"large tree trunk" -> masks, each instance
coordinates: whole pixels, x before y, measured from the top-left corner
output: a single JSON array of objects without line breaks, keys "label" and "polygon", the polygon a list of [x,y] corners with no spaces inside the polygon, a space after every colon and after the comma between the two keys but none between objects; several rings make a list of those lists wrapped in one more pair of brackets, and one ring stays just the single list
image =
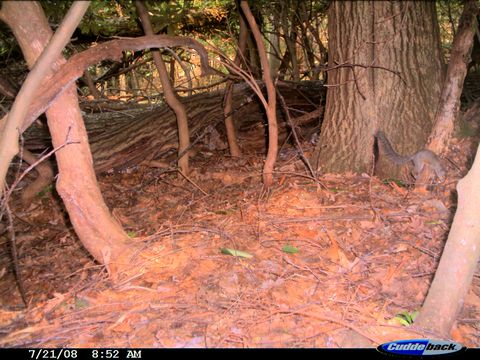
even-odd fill
[{"label": "large tree trunk", "polygon": [[[178,146],[175,113],[166,105],[162,105],[154,109],[139,115],[133,119],[117,112],[103,114],[99,116],[86,116],[85,120],[94,160],[95,171],[99,173],[127,168],[138,164],[145,160],[159,158]],[[221,131],[224,117],[222,105],[225,91],[217,91],[206,94],[199,94],[180,99],[186,108],[188,115],[192,141],[202,134],[207,127],[216,124]],[[259,123],[263,124],[265,120],[264,109],[249,87],[244,84],[234,86],[232,110],[234,119],[242,133],[252,135],[249,129]],[[293,114],[297,115],[314,111],[321,98],[325,96],[322,82],[304,82],[297,84],[282,84],[277,87],[284,97]],[[42,150],[50,144],[48,129],[32,126],[25,133],[26,148],[36,151]],[[277,108],[277,115],[282,132],[281,141],[287,136],[282,111]],[[243,139],[247,142],[265,144],[265,136],[259,131],[255,139]],[[315,119],[310,123],[316,123]]]},{"label": "large tree trunk", "polygon": [[[400,154],[411,154],[424,147],[425,141],[431,130],[441,88],[442,66],[438,27],[434,2],[416,2],[336,1],[330,4],[328,25],[329,35],[329,67],[334,68],[328,72],[328,89],[325,116],[319,141],[316,150],[318,168],[326,172],[342,172],[346,171],[369,172],[372,168],[374,135],[377,128],[385,131]],[[377,169],[380,176],[399,175],[399,169],[381,157]]]},{"label": "large tree trunk", "polygon": [[[126,244],[128,236],[117,222],[112,218],[100,192],[92,165],[92,159],[88,143],[88,139],[78,104],[75,86],[70,86],[64,93],[57,98],[47,112],[48,123],[52,138],[53,147],[58,147],[65,143],[67,137],[76,143],[64,147],[56,152],[56,156],[59,172],[56,189],[64,202],[76,232],[85,247],[98,261],[107,265],[112,271],[113,277],[117,274],[115,270],[121,268],[121,262],[124,261],[129,248]],[[2,6],[2,12],[13,32],[21,47],[28,64],[31,68],[51,37],[52,33],[41,7],[38,2],[5,2]],[[65,60],[61,58],[57,61],[60,65]]]}]

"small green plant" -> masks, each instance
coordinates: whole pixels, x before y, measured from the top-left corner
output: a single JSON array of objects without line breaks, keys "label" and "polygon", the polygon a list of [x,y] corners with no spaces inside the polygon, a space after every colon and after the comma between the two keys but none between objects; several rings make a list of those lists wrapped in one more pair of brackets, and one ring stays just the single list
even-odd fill
[{"label": "small green plant", "polygon": [[413,312],[403,311],[403,312],[396,315],[395,318],[400,324],[404,326],[408,326],[412,325],[415,319],[418,315],[418,310],[414,310]]},{"label": "small green plant", "polygon": [[292,245],[288,244],[289,245],[285,245],[282,249],[283,252],[288,253],[292,253],[292,254],[300,252],[299,251],[299,249]]},{"label": "small green plant", "polygon": [[406,188],[407,186],[407,184],[401,180],[398,179],[388,178],[381,181],[386,185],[388,185],[393,182],[394,183],[398,186],[401,187]]},{"label": "small green plant", "polygon": [[133,238],[137,236],[137,235],[135,231],[129,230],[131,231],[127,231],[127,235],[131,238]]}]

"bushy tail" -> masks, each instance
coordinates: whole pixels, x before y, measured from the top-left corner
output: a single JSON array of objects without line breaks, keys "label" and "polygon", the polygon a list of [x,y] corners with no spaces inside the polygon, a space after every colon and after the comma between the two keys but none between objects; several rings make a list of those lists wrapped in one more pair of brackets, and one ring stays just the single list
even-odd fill
[{"label": "bushy tail", "polygon": [[383,131],[377,131],[375,135],[375,136],[379,141],[379,143],[381,143],[383,150],[385,154],[390,160],[396,164],[401,165],[405,164],[411,160],[411,157],[407,156],[402,156],[395,152],[390,142]]}]

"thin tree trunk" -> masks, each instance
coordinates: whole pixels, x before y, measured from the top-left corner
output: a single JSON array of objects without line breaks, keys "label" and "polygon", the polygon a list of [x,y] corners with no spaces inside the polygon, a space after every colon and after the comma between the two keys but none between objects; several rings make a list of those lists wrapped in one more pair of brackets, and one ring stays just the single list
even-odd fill
[{"label": "thin tree trunk", "polygon": [[[178,160],[178,165],[182,174],[187,175],[189,171],[189,156],[187,151],[185,151],[190,145],[187,113],[184,106],[177,97],[174,91],[164,62],[158,50],[152,51],[152,55],[160,77],[166,100],[168,104],[176,114],[177,119],[179,143],[178,152],[180,157]],[[149,16],[144,4],[140,1],[136,1],[135,4],[146,35],[154,35],[149,17]]]},{"label": "thin tree trunk", "polygon": [[276,117],[276,91],[272,79],[267,56],[264,46],[262,36],[255,21],[255,19],[246,0],[241,0],[240,6],[244,13],[253,35],[255,39],[263,70],[263,76],[267,89],[268,102],[265,106],[268,124],[268,151],[263,170],[263,182],[265,187],[270,187],[273,183],[273,173],[278,151],[278,129]]},{"label": "thin tree trunk", "polygon": [[[284,33],[284,37],[287,49],[286,50],[285,57],[288,53],[290,61],[292,65],[292,77],[293,81],[299,81],[300,77],[299,65],[296,54],[296,49],[297,33],[295,23],[296,23],[295,19],[296,5],[293,12],[289,31],[289,22],[288,15],[290,8],[287,4],[284,4],[282,11],[282,28]],[[287,61],[281,63],[287,65],[289,65]],[[286,67],[284,70],[286,71]]]},{"label": "thin tree trunk", "polygon": [[88,69],[86,69],[84,75],[85,73],[84,78],[86,82],[90,93],[93,97],[94,99],[98,99],[100,98],[100,94],[95,85]]},{"label": "thin tree trunk", "polygon": [[457,186],[458,198],[458,206],[439,265],[425,301],[415,322],[416,326],[439,333],[449,339],[452,327],[462,307],[469,288],[480,257],[480,193],[477,188],[480,183],[480,148],[479,146],[472,168],[464,178],[460,180]]},{"label": "thin tree trunk", "polygon": [[124,74],[120,74],[118,80],[119,96],[120,100],[122,100],[126,101],[127,93],[127,88],[126,75]]},{"label": "thin tree trunk", "polygon": [[303,45],[305,56],[308,62],[308,65],[311,71],[310,76],[310,80],[319,80],[319,76],[320,72],[318,68],[315,63],[315,56],[311,42],[308,34],[310,22],[308,13],[304,2],[300,0],[298,13],[301,20],[299,23],[302,33],[301,41]]},{"label": "thin tree trunk", "polygon": [[[224,106],[225,124],[228,143],[229,145],[230,155],[234,157],[241,157],[241,151],[239,146],[238,146],[233,119],[232,108],[233,110],[233,89],[234,81],[228,80],[226,87],[226,91],[224,101]],[[239,37],[238,46],[234,63],[239,67],[245,60],[245,56],[248,31],[246,22],[241,11],[239,11]]]},{"label": "thin tree trunk", "polygon": [[460,18],[456,36],[453,41],[449,64],[442,92],[440,102],[435,117],[435,125],[429,139],[428,148],[437,153],[441,153],[446,150],[454,128],[454,123],[457,117],[460,105],[460,98],[463,88],[463,84],[466,76],[472,48],[475,31],[478,25],[476,19],[479,9],[475,0],[470,0],[465,4],[463,12]]},{"label": "thin tree trunk", "polygon": [[[458,200],[458,206],[454,219],[438,268],[419,316],[415,324],[421,327],[438,331],[447,338],[462,306],[473,277],[480,255],[480,193],[477,188],[480,183],[480,148],[479,146],[472,170],[457,184]],[[476,1],[468,1],[465,5],[454,41],[441,101],[436,117],[437,122],[430,138],[430,149],[440,152],[446,148],[447,142],[453,130],[453,124],[458,112],[462,87],[467,72],[468,60],[472,45],[478,11]]]}]

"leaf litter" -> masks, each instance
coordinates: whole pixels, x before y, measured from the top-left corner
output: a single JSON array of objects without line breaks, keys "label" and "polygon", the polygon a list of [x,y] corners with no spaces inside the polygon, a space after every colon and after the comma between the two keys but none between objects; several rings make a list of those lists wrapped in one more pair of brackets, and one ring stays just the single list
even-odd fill
[{"label": "leaf litter", "polygon": [[[305,170],[298,159],[281,157],[276,168],[289,170],[278,176],[278,185],[265,194],[261,185],[262,152],[248,153],[240,160],[225,157],[225,152],[197,151],[193,160],[192,183],[158,169],[144,168],[128,173],[115,173],[100,177],[99,182],[107,204],[135,244],[141,247],[131,264],[142,274],[114,287],[110,284],[106,270],[92,259],[79,242],[54,191],[45,192],[26,209],[16,203],[13,207],[22,275],[30,302],[27,310],[23,309],[8,259],[7,247],[3,244],[0,323],[2,332],[0,347],[343,347],[370,346],[412,334],[404,325],[421,308],[444,246],[455,209],[454,186],[463,173],[451,171],[447,182],[433,187],[431,192],[416,191],[363,174],[323,174],[317,183],[301,175]],[[479,347],[480,283],[477,273],[452,334],[454,339],[470,347]],[[467,148],[466,140],[457,140],[456,147]],[[457,163],[467,163],[467,158],[457,154]]]}]

